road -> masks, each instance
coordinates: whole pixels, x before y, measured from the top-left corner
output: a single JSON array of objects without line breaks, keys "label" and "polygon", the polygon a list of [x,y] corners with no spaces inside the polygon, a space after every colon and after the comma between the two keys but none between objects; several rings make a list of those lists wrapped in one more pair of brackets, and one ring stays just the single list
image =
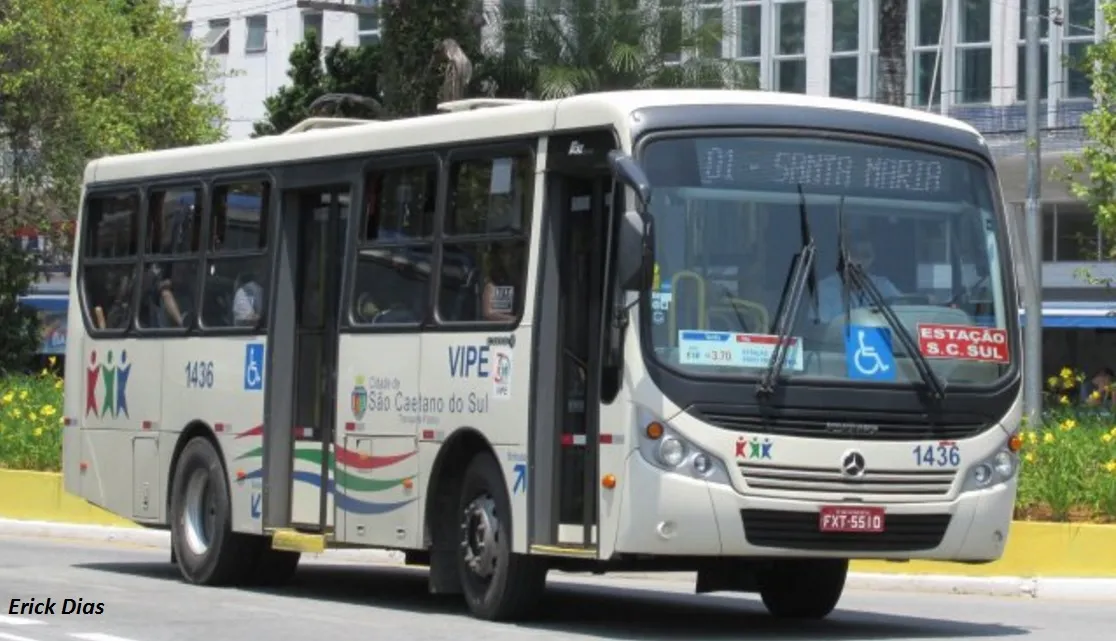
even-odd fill
[{"label": "road", "polygon": [[[1029,641],[1110,641],[1116,628],[1116,603],[849,591],[830,620],[809,625],[789,624],[768,618],[754,595],[692,595],[692,586],[675,581],[639,579],[552,579],[542,619],[529,625],[492,624],[469,617],[459,597],[427,595],[423,569],[309,561],[302,566],[295,584],[281,591],[198,588],[181,583],[166,551],[121,544],[0,537],[0,641],[171,641],[204,639],[220,641],[328,639],[332,641],[529,641],[581,640],[812,639],[834,640],[1025,639]],[[67,598],[104,603],[104,614],[93,615],[53,615],[13,616],[7,613],[12,598],[62,601]]]}]

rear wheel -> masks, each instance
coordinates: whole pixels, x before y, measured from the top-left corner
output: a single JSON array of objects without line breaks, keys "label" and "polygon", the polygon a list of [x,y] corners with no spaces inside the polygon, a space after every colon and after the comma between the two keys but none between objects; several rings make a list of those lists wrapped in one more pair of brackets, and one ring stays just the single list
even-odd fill
[{"label": "rear wheel", "polygon": [[472,460],[465,473],[457,512],[460,518],[458,565],[464,595],[471,612],[481,619],[506,621],[525,618],[530,615],[540,599],[544,590],[547,568],[541,559],[511,552],[512,536],[511,508],[503,476],[495,459],[489,453],[480,453]]},{"label": "rear wheel", "polygon": [[829,615],[836,606],[843,592],[849,564],[846,559],[790,559],[774,561],[770,567],[760,572],[758,578],[761,598],[769,613],[779,618],[798,619],[822,619]]},{"label": "rear wheel", "polygon": [[209,440],[201,437],[190,440],[181,453],[175,471],[171,493],[171,522],[173,555],[184,578],[193,584],[226,585],[240,582],[251,567],[254,558],[253,541],[250,536],[232,531],[229,490],[225,469],[217,452]]}]

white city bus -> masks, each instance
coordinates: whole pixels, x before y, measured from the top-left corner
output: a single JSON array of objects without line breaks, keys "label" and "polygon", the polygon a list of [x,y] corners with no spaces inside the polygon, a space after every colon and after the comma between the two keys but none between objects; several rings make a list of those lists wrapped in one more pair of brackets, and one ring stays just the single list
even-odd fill
[{"label": "white city bus", "polygon": [[200,584],[282,583],[295,572],[300,554],[342,545],[404,550],[410,564],[429,565],[431,592],[463,594],[475,615],[492,620],[526,616],[539,597],[548,571],[696,570],[698,591],[752,591],[779,617],[824,618],[840,600],[850,559],[993,561],[1004,553],[1016,489],[1021,369],[1015,233],[1006,216],[989,151],[976,131],[959,122],[916,111],[827,98],[763,92],[669,90],[594,94],[553,101],[466,101],[445,105],[441,114],[389,122],[308,121],[285,135],[96,160],[87,167],[74,266],[66,371],[64,470],[66,491],[144,525],[171,529],[174,559],[186,580]]}]

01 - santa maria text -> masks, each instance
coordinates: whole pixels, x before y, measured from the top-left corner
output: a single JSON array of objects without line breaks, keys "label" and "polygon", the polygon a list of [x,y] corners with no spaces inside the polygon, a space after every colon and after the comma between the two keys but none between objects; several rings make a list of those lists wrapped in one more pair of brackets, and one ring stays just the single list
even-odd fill
[{"label": "01 - santa maria text", "polygon": [[15,615],[99,615],[104,614],[104,603],[100,602],[86,601],[80,598],[65,598],[60,601],[49,597],[44,600],[33,598],[28,599],[12,598],[9,603],[8,614]]}]

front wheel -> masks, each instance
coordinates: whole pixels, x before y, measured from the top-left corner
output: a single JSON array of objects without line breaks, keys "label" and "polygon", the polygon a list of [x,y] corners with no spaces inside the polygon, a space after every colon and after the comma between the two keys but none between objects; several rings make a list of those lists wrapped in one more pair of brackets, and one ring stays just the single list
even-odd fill
[{"label": "front wheel", "polygon": [[846,559],[788,559],[775,561],[759,574],[759,591],[763,602],[769,613],[775,617],[791,619],[822,619],[829,615],[836,606],[843,592],[849,564]]},{"label": "front wheel", "polygon": [[529,616],[541,597],[544,589],[547,569],[541,558],[512,553],[512,526],[510,502],[502,473],[496,460],[489,453],[480,453],[472,460],[465,473],[457,512],[460,521],[459,536],[458,568],[465,598],[472,613],[479,618],[496,621],[516,620]]}]

